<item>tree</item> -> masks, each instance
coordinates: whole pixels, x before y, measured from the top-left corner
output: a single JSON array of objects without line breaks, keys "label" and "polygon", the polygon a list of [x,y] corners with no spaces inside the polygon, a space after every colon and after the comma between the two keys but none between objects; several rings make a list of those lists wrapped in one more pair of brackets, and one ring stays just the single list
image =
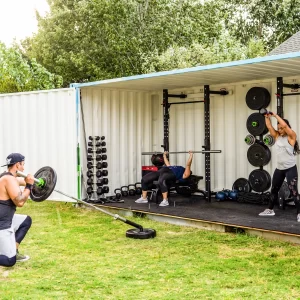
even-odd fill
[{"label": "tree", "polygon": [[34,90],[51,89],[56,88],[62,86],[62,77],[51,73],[47,71],[44,67],[37,63],[35,59],[29,61],[24,58],[19,50],[15,47],[7,48],[4,44],[0,42],[0,93],[6,93],[28,91]]},{"label": "tree", "polygon": [[257,39],[261,40],[265,43],[268,50],[271,50],[283,42],[292,35],[300,30],[300,0],[232,0],[223,2],[224,10],[227,13],[224,18],[226,26],[230,33],[244,44],[248,43],[250,39]]},{"label": "tree", "polygon": [[214,41],[211,45],[205,46],[198,43],[193,43],[188,47],[181,47],[176,45],[169,48],[157,58],[157,59],[153,64],[151,70],[152,72],[166,70],[192,67],[200,65],[204,65],[245,59],[264,56],[266,55],[265,45],[264,45],[263,41],[251,39],[247,45],[243,45],[234,38],[230,36],[228,32],[224,31],[223,35],[219,39]]},{"label": "tree", "polygon": [[195,0],[66,0],[48,0],[50,7],[50,13],[44,17],[37,15],[39,27],[38,33],[22,43],[26,55],[31,58],[36,58],[38,62],[54,73],[62,75],[66,85],[73,82],[83,82],[145,73],[149,71],[158,57],[174,44],[180,47],[188,47],[193,43],[198,43],[202,45],[209,45],[213,39],[217,38],[221,32],[222,13],[217,2]]}]

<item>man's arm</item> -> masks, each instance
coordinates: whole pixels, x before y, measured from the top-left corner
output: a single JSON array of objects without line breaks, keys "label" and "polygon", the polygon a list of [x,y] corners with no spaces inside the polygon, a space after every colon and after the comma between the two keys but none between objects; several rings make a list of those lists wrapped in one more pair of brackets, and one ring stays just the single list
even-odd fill
[{"label": "man's arm", "polygon": [[[14,203],[17,207],[21,207],[24,205],[28,198],[30,194],[30,190],[29,188],[25,188],[23,192],[20,189],[18,180],[14,177],[9,176],[7,179],[6,184],[6,190],[9,197]],[[34,183],[32,175],[28,175],[25,181],[25,182],[29,183],[27,181]]]},{"label": "man's arm", "polygon": [[186,164],[186,166],[185,171],[182,178],[184,179],[189,177],[191,173],[191,169],[190,168],[192,163],[193,157],[193,153],[190,149],[189,153],[190,155]]},{"label": "man's arm", "polygon": [[24,178],[20,177],[16,177],[17,180],[19,184],[19,186],[26,186],[26,182],[25,182]]},{"label": "man's arm", "polygon": [[165,165],[168,166],[170,166],[170,163],[167,157],[168,152],[166,150],[163,155]]}]

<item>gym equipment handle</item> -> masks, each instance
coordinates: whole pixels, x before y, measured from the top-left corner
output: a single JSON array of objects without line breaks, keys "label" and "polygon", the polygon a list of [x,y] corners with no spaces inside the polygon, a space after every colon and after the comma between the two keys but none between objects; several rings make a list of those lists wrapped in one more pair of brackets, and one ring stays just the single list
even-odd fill
[{"label": "gym equipment handle", "polygon": [[[27,177],[27,174],[24,173],[20,171],[18,171],[16,172],[18,176],[25,178]],[[36,178],[34,178],[34,182],[38,184],[42,183],[41,182],[41,180]]]},{"label": "gym equipment handle", "polygon": [[[220,153],[223,151],[219,150],[205,150],[203,151],[192,151],[192,153],[204,153],[202,154],[209,153]],[[161,154],[164,152],[142,152],[142,155],[148,155],[157,154]],[[175,152],[168,152],[168,154],[175,154],[186,153],[190,153],[186,151],[177,151]]]}]

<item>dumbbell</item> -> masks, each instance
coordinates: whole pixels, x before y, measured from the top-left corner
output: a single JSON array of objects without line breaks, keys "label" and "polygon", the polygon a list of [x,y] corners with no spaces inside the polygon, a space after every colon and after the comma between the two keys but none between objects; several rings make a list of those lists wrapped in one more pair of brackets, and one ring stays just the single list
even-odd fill
[{"label": "dumbbell", "polygon": [[87,159],[88,161],[92,161],[93,160],[93,156],[91,155],[87,155]]},{"label": "dumbbell", "polygon": [[90,195],[93,193],[93,189],[90,185],[87,189],[87,194]]},{"label": "dumbbell", "polygon": [[259,112],[259,113],[263,115],[267,115],[268,114],[273,115],[273,112],[269,111],[265,108],[261,108]]},{"label": "dumbbell", "polygon": [[104,153],[108,152],[107,151],[107,149],[105,148],[101,148],[101,152]]},{"label": "dumbbell", "polygon": [[121,191],[119,188],[116,188],[114,191],[114,193],[117,195],[115,196],[117,200],[121,199],[122,196]]},{"label": "dumbbell", "polygon": [[102,186],[103,184],[104,183],[102,178],[98,178],[96,184],[98,186]]},{"label": "dumbbell", "polygon": [[88,178],[87,183],[87,185],[92,185],[93,183],[93,178]]},{"label": "dumbbell", "polygon": [[102,178],[103,180],[103,184],[108,184],[109,180],[108,182],[108,178]]},{"label": "dumbbell", "polygon": [[102,188],[103,192],[104,194],[105,192],[105,194],[109,192],[109,187],[107,186],[105,186]]},{"label": "dumbbell", "polygon": [[142,193],[141,183],[140,182],[136,182],[138,183],[135,183],[135,191],[136,195],[141,195]]},{"label": "dumbbell", "polygon": [[88,146],[91,147],[93,147],[93,142],[88,142]]},{"label": "dumbbell", "polygon": [[92,148],[88,148],[88,153],[93,153],[93,149]]},{"label": "dumbbell", "polygon": [[102,170],[102,176],[108,176],[108,171],[106,170]]},{"label": "dumbbell", "polygon": [[100,155],[96,155],[96,161],[101,161],[102,160],[102,156]]},{"label": "dumbbell", "polygon": [[99,195],[103,194],[103,188],[102,187],[98,187],[96,191],[97,195]]},{"label": "dumbbell", "polygon": [[103,176],[103,172],[102,172],[98,170],[96,173],[96,177],[99,178]]},{"label": "dumbbell", "polygon": [[105,155],[102,155],[102,160],[107,160],[107,155],[103,154]]},{"label": "dumbbell", "polygon": [[121,189],[122,196],[127,197],[128,195],[128,187],[126,186],[122,186]]},{"label": "dumbbell", "polygon": [[88,178],[92,177],[93,176],[93,172],[89,170],[88,170],[86,174]]},{"label": "dumbbell", "polygon": [[108,167],[108,163],[106,162],[102,162],[101,166],[103,167],[101,168],[107,168]]},{"label": "dumbbell", "polygon": [[106,146],[106,142],[102,141],[104,142],[101,142],[101,146],[104,147]]},{"label": "dumbbell", "polygon": [[99,137],[101,136],[95,136],[95,140],[97,140],[97,141],[101,139],[102,140],[106,139],[105,138],[104,136]]},{"label": "dumbbell", "polygon": [[129,184],[128,187],[128,192],[130,196],[135,196],[136,192],[135,189],[135,185],[133,184]]}]

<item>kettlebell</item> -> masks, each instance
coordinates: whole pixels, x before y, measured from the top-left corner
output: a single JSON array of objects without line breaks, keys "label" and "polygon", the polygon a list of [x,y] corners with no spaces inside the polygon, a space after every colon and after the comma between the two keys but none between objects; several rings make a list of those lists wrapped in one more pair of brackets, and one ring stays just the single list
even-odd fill
[{"label": "kettlebell", "polygon": [[121,192],[122,196],[127,197],[128,195],[128,187],[126,186],[122,186],[121,188]]},{"label": "kettlebell", "polygon": [[128,186],[129,196],[135,196],[135,185],[133,184],[129,184]]},{"label": "kettlebell", "polygon": [[218,201],[222,201],[226,200],[226,195],[224,191],[219,191],[221,192],[217,192],[215,196],[215,199]]},{"label": "kettlebell", "polygon": [[141,195],[142,193],[141,183],[140,182],[136,182],[138,183],[135,183],[135,191],[136,195]]},{"label": "kettlebell", "polygon": [[121,189],[117,188],[114,190],[114,192],[116,195],[116,199],[119,199],[117,200],[121,199],[122,194],[121,193]]},{"label": "kettlebell", "polygon": [[235,190],[232,190],[231,192],[230,190],[229,197],[231,200],[237,200],[238,194],[239,193]]},{"label": "kettlebell", "polygon": [[229,195],[231,191],[227,189],[224,189],[223,192],[225,193],[226,199],[225,200],[229,198]]}]

